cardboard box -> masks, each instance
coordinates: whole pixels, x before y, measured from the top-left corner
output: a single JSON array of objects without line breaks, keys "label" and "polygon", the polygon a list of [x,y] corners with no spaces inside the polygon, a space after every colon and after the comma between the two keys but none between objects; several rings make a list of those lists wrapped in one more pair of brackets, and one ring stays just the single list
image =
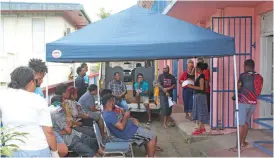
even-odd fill
[{"label": "cardboard box", "polygon": [[131,90],[133,90],[133,83],[131,82],[125,82],[126,87],[128,91]]},{"label": "cardboard box", "polygon": [[127,90],[127,95],[126,93],[125,98],[126,100],[132,98],[133,96],[133,90]]},{"label": "cardboard box", "polygon": [[132,95],[134,94],[133,89],[133,83],[131,82],[125,82],[127,89],[127,94],[125,96],[125,100],[129,103],[136,103],[136,98]]},{"label": "cardboard box", "polygon": [[136,98],[135,97],[131,97],[126,100],[128,104],[129,103],[137,103]]}]

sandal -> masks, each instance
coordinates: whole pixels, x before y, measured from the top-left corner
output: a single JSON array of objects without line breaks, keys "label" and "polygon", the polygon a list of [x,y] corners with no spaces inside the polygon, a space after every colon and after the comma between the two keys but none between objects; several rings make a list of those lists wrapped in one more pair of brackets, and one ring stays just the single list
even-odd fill
[{"label": "sandal", "polygon": [[168,124],[172,127],[175,127],[176,123],[175,125],[175,122],[170,122],[170,124]]},{"label": "sandal", "polygon": [[151,121],[147,121],[147,125],[150,125],[151,123]]},{"label": "sandal", "polygon": [[248,146],[250,144],[248,142],[244,142],[241,146],[241,148]]},{"label": "sandal", "polygon": [[[236,152],[238,152],[238,148],[235,146],[231,148],[230,147],[229,151]],[[240,147],[240,152],[242,152],[243,151]]]},{"label": "sandal", "polygon": [[163,149],[161,147],[157,146],[156,147],[156,151],[164,152],[163,151]]}]

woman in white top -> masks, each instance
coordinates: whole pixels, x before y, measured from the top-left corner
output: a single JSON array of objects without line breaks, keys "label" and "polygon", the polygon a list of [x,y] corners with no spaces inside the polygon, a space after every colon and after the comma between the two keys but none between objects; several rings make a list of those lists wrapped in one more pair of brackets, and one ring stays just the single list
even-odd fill
[{"label": "woman in white top", "polygon": [[17,145],[20,149],[13,153],[13,157],[51,157],[51,153],[53,157],[58,157],[57,149],[56,138],[53,131],[51,118],[49,109],[45,100],[39,96],[34,93],[36,86],[36,81],[34,78],[34,72],[31,68],[25,67],[17,67],[11,74],[11,81],[9,84],[7,89],[1,92],[0,110],[2,111],[2,119],[4,127],[10,129],[14,129],[14,132],[18,132],[29,133],[24,137],[18,137],[25,142],[21,142],[16,140],[9,141],[4,145],[13,144]]}]

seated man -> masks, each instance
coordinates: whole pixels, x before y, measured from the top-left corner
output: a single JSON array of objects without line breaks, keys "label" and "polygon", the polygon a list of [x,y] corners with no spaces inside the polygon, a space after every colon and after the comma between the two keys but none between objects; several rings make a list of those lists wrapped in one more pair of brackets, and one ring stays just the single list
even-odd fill
[{"label": "seated man", "polygon": [[148,119],[147,124],[149,125],[151,122],[151,111],[149,105],[149,88],[148,83],[144,81],[144,77],[142,73],[139,73],[137,76],[137,81],[134,85],[134,89],[136,92],[136,98],[138,106],[140,106],[140,102],[142,102],[146,108],[148,116]]},{"label": "seated man", "polygon": [[126,94],[127,91],[126,86],[122,80],[121,82],[121,76],[119,72],[115,72],[114,75],[114,79],[109,82],[107,86],[107,88],[111,90],[114,96],[115,96],[116,102],[117,105],[122,108],[126,111],[128,111],[128,106],[126,100],[124,98]]},{"label": "seated man", "polygon": [[62,83],[60,85],[59,83],[56,87],[55,95],[51,98],[51,103],[58,102],[62,103],[60,102],[62,102],[62,97],[65,97],[65,93],[67,89],[68,86],[66,84]]},{"label": "seated man", "polygon": [[[114,113],[115,112],[124,114],[125,112],[125,110],[124,109],[119,107],[120,106],[115,105],[113,109]],[[108,94],[112,94],[112,91],[109,89],[103,89],[100,94],[100,97],[103,98],[103,96],[107,95]],[[101,105],[102,103],[102,98],[101,100]]]},{"label": "seated man", "polygon": [[[77,120],[80,122],[78,122],[72,118],[71,110],[72,108],[70,105],[65,102],[66,96],[70,94],[66,94],[67,91],[69,91],[69,88],[64,84],[59,84],[56,88],[56,94],[51,100],[51,104],[55,106],[55,108],[60,108],[61,107],[64,111],[66,115],[66,117],[70,119],[71,120],[73,129],[74,129],[79,132],[84,133],[89,136],[95,138],[95,135],[92,127],[93,123],[92,125],[93,120],[88,118],[89,119]],[[53,110],[55,111],[57,109]],[[90,127],[87,127],[88,126]]]},{"label": "seated man", "polygon": [[[113,110],[114,112],[124,115],[125,114],[125,110],[116,105],[114,105]],[[103,97],[103,96],[107,95],[111,95],[112,93],[113,92],[109,89],[103,89],[100,95],[102,99]],[[132,117],[130,117],[131,120],[135,122],[138,126],[142,126],[141,125],[137,119]],[[150,128],[147,127],[143,127],[148,129]],[[102,103],[102,100],[101,101]]]},{"label": "seated man", "polygon": [[95,96],[96,96],[98,91],[97,86],[98,85],[92,84],[88,87],[88,91],[81,97],[80,98],[78,102],[81,106],[84,112],[91,118],[97,122],[101,132],[101,134],[104,138],[104,125],[103,121],[101,117],[101,111],[97,106],[95,102]]},{"label": "seated man", "polygon": [[145,145],[146,152],[148,157],[154,157],[155,155],[157,140],[157,136],[156,136],[149,130],[137,126],[135,121],[133,121],[130,119],[130,112],[126,111],[124,115],[122,115],[118,113],[113,111],[113,107],[115,106],[115,97],[112,95],[105,95],[102,99],[102,103],[104,107],[103,116],[107,126],[112,134],[118,138],[125,140],[132,140],[138,145]]},{"label": "seated man", "polygon": [[103,152],[97,149],[99,149],[98,144],[95,138],[92,138],[87,135],[72,129],[72,124],[70,119],[66,117],[64,110],[60,108],[56,111],[51,113],[52,120],[53,122],[53,126],[54,130],[58,132],[62,137],[64,141],[70,149],[78,154],[78,155],[83,156],[93,157],[94,155],[98,156],[99,153]]}]

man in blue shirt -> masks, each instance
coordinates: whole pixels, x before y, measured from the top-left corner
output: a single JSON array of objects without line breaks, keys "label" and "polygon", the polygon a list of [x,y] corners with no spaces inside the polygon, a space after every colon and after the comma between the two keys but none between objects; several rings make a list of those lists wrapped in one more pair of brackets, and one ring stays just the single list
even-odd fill
[{"label": "man in blue shirt", "polygon": [[89,85],[89,81],[88,72],[88,67],[87,63],[82,63],[81,66],[81,68],[84,68],[86,75],[85,73],[84,79],[85,83]]},{"label": "man in blue shirt", "polygon": [[[40,86],[41,86],[44,77],[48,71],[48,69],[45,63],[40,59],[31,59],[29,62],[29,67],[33,69],[35,72],[36,88],[34,93],[35,93],[44,98],[44,95],[42,90]],[[66,144],[64,142],[62,138],[58,133],[54,131],[56,137],[57,145],[58,154],[63,157],[64,156],[66,156],[68,152],[68,148]]]},{"label": "man in blue shirt", "polygon": [[103,117],[105,121],[107,126],[112,134],[118,138],[126,140],[132,140],[138,145],[145,145],[145,148],[148,155],[146,156],[150,157],[154,157],[155,155],[157,140],[157,136],[156,136],[149,130],[137,126],[137,122],[136,122],[130,118],[130,112],[128,111],[124,113],[124,115],[118,113],[114,111],[113,110],[113,109],[115,105],[115,98],[112,94],[108,94],[102,97],[102,103],[104,107]]},{"label": "man in blue shirt", "polygon": [[139,108],[140,106],[140,102],[142,102],[146,108],[148,116],[148,120],[147,124],[149,125],[151,122],[151,111],[149,105],[149,86],[147,82],[145,80],[144,82],[144,77],[142,73],[139,73],[137,76],[137,82],[135,82],[134,87],[134,89],[136,93],[136,98],[138,106]]}]

